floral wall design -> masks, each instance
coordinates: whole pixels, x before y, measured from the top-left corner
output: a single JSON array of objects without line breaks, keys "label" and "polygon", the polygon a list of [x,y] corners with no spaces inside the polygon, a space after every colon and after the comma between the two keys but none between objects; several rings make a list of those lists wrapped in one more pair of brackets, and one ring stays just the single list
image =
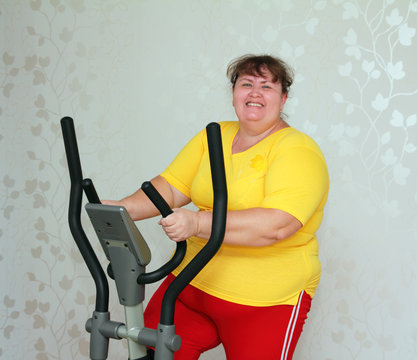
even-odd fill
[{"label": "floral wall design", "polygon": [[[290,124],[311,135],[321,145],[329,165],[332,188],[319,238],[323,273],[321,282],[294,359],[415,359],[417,355],[416,281],[417,199],[416,181],[417,141],[417,87],[416,54],[417,2],[412,0],[210,0],[158,0],[122,1],[44,0],[0,1],[0,109],[1,197],[0,230],[1,312],[0,359],[88,359],[88,338],[83,325],[94,309],[94,286],[68,231],[67,216],[69,181],[59,121],[64,116],[74,117],[85,177],[92,177],[102,198],[119,198],[135,191],[140,184],[163,170],[183,144],[210,121],[234,120],[230,90],[225,74],[227,62],[244,53],[269,53],[282,57],[294,67],[297,77],[285,110]],[[154,218],[137,224],[154,253],[150,271],[168,259],[174,246],[163,235]],[[109,359],[125,359],[128,353],[124,342],[111,341]],[[124,320],[112,283],[111,311],[113,320]],[[202,359],[225,359],[221,346],[203,355]],[[104,265],[105,259],[84,216],[83,223]],[[147,289],[147,300],[155,289],[155,284]]]}]

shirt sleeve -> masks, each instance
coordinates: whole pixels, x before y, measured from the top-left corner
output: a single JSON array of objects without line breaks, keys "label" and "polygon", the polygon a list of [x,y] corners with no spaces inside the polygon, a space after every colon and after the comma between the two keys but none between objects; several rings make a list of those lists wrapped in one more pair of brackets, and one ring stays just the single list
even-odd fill
[{"label": "shirt sleeve", "polygon": [[304,225],[311,217],[322,202],[328,192],[329,184],[328,170],[323,156],[312,149],[306,147],[301,146],[290,148],[277,155],[270,165],[265,180],[265,196],[261,207],[280,209],[294,216]]},{"label": "shirt sleeve", "polygon": [[170,165],[160,174],[171,185],[185,195],[190,198],[190,191],[193,180],[200,166],[201,159],[204,152],[204,140],[205,130],[202,130],[190,140],[178,154]]}]

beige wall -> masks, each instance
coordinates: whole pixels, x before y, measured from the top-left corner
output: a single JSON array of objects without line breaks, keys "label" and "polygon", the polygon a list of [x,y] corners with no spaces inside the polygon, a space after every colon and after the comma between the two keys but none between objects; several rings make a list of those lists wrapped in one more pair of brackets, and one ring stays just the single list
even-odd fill
[{"label": "beige wall", "polygon": [[[247,52],[279,54],[296,69],[297,77],[286,111],[292,125],[313,136],[323,149],[329,165],[332,185],[324,222],[319,234],[323,267],[322,280],[295,359],[333,360],[368,359],[415,359],[417,355],[416,256],[417,225],[416,154],[417,136],[416,111],[417,93],[416,48],[417,2],[402,0],[316,0],[267,0],[194,1],[178,0],[102,1],[62,0],[0,1],[1,46],[0,51],[0,115],[1,199],[0,230],[1,316],[0,357],[6,359],[86,359],[88,338],[83,330],[85,321],[93,311],[94,287],[70,237],[66,218],[69,185],[58,119],[67,115],[75,119],[85,176],[95,179],[97,190],[104,198],[119,198],[135,190],[141,183],[164,169],[187,139],[209,122],[234,119],[229,87],[224,74],[228,61]],[[153,249],[155,268],[169,256],[172,246],[153,219],[138,225]],[[122,343],[111,342],[111,359],[125,359],[128,353]],[[114,320],[123,318],[112,286],[112,313]],[[206,359],[225,359],[220,348],[202,357]]]}]

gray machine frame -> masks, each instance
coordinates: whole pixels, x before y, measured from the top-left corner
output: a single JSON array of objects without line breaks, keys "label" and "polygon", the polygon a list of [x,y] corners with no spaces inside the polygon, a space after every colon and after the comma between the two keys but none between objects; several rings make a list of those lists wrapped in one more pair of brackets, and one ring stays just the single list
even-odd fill
[{"label": "gray machine frame", "polygon": [[86,328],[92,335],[91,348],[92,358],[99,358],[107,350],[106,338],[126,339],[128,343],[129,359],[144,359],[147,355],[147,346],[156,347],[155,360],[172,359],[175,351],[180,348],[181,340],[179,336],[175,334],[175,325],[163,327],[163,331],[154,329],[148,329],[144,327],[143,310],[143,303],[145,295],[145,284],[139,284],[137,280],[139,276],[145,273],[145,267],[151,262],[151,253],[147,244],[140,232],[124,207],[87,203],[85,208],[105,254],[110,263],[112,268],[111,272],[116,284],[120,304],[124,305],[126,324],[114,322],[102,314],[96,313],[87,321]]},{"label": "gray machine frame", "polygon": [[[176,299],[180,293],[211,259],[218,251],[222,243],[225,233],[227,209],[227,190],[220,127],[218,123],[209,123],[206,128],[213,188],[213,215],[211,234],[207,243],[179,274],[169,286],[162,299],[160,322],[157,329],[148,329],[144,327],[143,312],[144,286],[162,279],[180,264],[186,252],[186,241],[177,243],[177,249],[170,261],[153,272],[145,273],[146,265],[151,261],[151,255],[148,247],[140,232],[124,207],[102,205],[90,179],[83,179],[73,119],[69,117],[63,117],[61,124],[71,183],[68,217],[70,230],[84,260],[93,278],[96,288],[96,298],[95,309],[92,316],[86,323],[86,330],[91,333],[90,340],[90,360],[106,360],[108,355],[109,339],[128,339],[129,360],[174,360],[174,352],[181,347],[181,338],[175,334],[174,316]],[[109,276],[115,280],[120,304],[124,306],[126,323],[112,321],[108,310],[109,292],[107,278],[83,229],[81,222],[81,210],[83,191],[87,196],[89,202],[85,207],[107,258],[110,262],[108,269]],[[163,217],[168,216],[172,211],[150,182],[144,182],[141,188],[158,209]],[[155,347],[154,357],[150,357],[146,347]]]}]

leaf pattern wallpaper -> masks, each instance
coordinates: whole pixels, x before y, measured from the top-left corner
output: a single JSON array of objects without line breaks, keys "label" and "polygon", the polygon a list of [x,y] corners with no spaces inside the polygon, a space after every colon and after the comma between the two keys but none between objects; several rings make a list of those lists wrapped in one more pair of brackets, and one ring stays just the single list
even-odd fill
[{"label": "leaf pattern wallpaper", "polygon": [[[85,177],[93,178],[101,198],[122,198],[163,170],[189,138],[209,122],[235,119],[230,87],[224,74],[229,61],[245,53],[268,53],[282,57],[295,69],[296,77],[285,110],[290,124],[312,136],[321,146],[328,162],[331,179],[331,191],[319,236],[322,279],[294,359],[332,360],[417,359],[417,174],[417,35],[417,2],[413,0],[119,0],[1,0],[0,5],[0,152],[1,156],[0,269],[2,273],[0,307],[0,359],[69,360],[87,359],[89,338],[83,327],[93,311],[95,299],[94,285],[70,235],[67,220],[69,181],[59,121],[64,115],[74,117]],[[153,218],[137,224],[153,252],[152,271],[169,258],[173,247]],[[124,341],[111,341],[109,359],[127,359],[127,348]],[[114,284],[110,284],[112,319],[123,321],[123,310],[118,303]],[[106,262],[85,215],[82,220],[102,263]],[[221,346],[203,355],[202,359],[226,359]],[[146,302],[155,289],[154,285],[147,287]]]}]

